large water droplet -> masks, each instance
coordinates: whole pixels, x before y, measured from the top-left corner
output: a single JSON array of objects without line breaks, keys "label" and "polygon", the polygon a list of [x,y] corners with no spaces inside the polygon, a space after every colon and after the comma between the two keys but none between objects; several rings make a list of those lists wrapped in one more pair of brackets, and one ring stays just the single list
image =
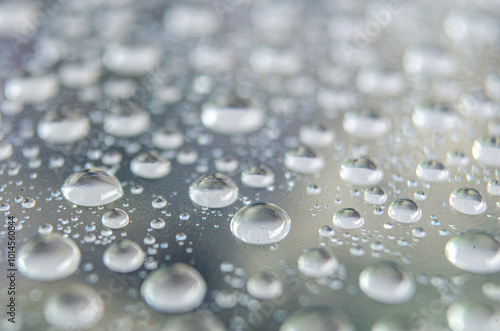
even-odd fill
[{"label": "large water droplet", "polygon": [[425,130],[440,130],[447,131],[454,128],[458,121],[458,116],[454,112],[450,104],[426,103],[416,106],[413,113],[412,118],[414,125],[420,129]]},{"label": "large water droplet", "polygon": [[469,272],[481,274],[486,274],[495,273],[500,271],[500,243],[491,235],[484,232],[471,230],[458,235],[449,240],[445,247],[446,256],[450,262],[460,269]]},{"label": "large water droplet", "polygon": [[114,272],[125,273],[133,272],[141,267],[143,263],[145,254],[142,249],[137,243],[127,239],[125,239],[120,242],[111,244],[105,251],[103,255],[103,262],[106,267]]},{"label": "large water droplet", "polygon": [[304,125],[300,128],[299,134],[299,138],[301,142],[305,145],[315,147],[325,147],[329,145],[334,141],[335,135],[333,131],[328,129],[324,126],[320,124],[312,123],[314,124],[310,124]]},{"label": "large water droplet", "polygon": [[359,277],[359,285],[361,289],[367,296],[376,301],[388,304],[399,304],[409,301],[414,295],[416,288],[413,276],[400,268],[397,264],[391,261],[380,261],[364,268]]},{"label": "large water droplet", "polygon": [[223,324],[218,317],[211,313],[207,311],[197,311],[192,313],[169,317],[168,321],[162,331],[224,331],[226,330]]},{"label": "large water droplet", "polygon": [[198,205],[211,208],[222,208],[230,205],[236,201],[239,190],[235,183],[228,177],[222,174],[202,176],[192,183],[189,188],[189,195],[191,200]]},{"label": "large water droplet", "polygon": [[123,189],[118,179],[104,170],[99,168],[91,168],[89,169],[85,169],[72,174],[66,179],[61,189],[63,196],[72,203],[83,206],[96,206],[108,204],[122,197],[123,195]]},{"label": "large water droplet", "polygon": [[471,215],[477,215],[481,214],[487,210],[487,204],[480,192],[474,189],[470,188],[461,188],[454,191],[451,195],[449,200],[452,207],[458,211],[464,214]]},{"label": "large water droplet", "polygon": [[49,324],[59,329],[66,330],[87,329],[93,326],[102,318],[104,311],[104,302],[98,293],[89,286],[80,284],[72,284],[71,286],[59,291],[55,294],[52,294],[44,305],[44,317]]},{"label": "large water droplet", "polygon": [[105,116],[103,126],[104,130],[111,135],[119,137],[134,137],[143,134],[148,128],[150,124],[150,117],[149,113],[130,101],[114,108]]},{"label": "large water droplet", "polygon": [[416,169],[416,173],[418,177],[426,181],[431,182],[440,182],[446,180],[449,176],[449,172],[445,168],[443,164],[437,161],[431,160],[433,161],[427,161],[419,164]]},{"label": "large water droplet", "polygon": [[356,329],[352,323],[342,311],[336,310],[328,306],[312,306],[303,308],[295,312],[289,317],[285,321],[280,327],[279,331],[301,331],[305,330],[324,331],[355,331]]},{"label": "large water droplet", "polygon": [[230,224],[232,233],[240,240],[246,243],[257,245],[265,245],[277,243],[285,238],[289,233],[291,225],[291,220],[287,213],[280,207],[271,203],[255,203],[243,207],[236,212],[232,219]]},{"label": "large water droplet", "polygon": [[474,158],[484,164],[488,166],[496,167],[500,167],[500,137],[495,136],[491,137],[478,138],[474,141],[473,150],[472,150]]},{"label": "large water droplet", "polygon": [[166,268],[156,270],[148,276],[141,286],[141,294],[148,305],[152,308],[160,312],[169,313],[182,313],[187,312],[196,308],[201,304],[205,296],[207,289],[205,281],[198,271],[192,267],[183,263],[177,263]]},{"label": "large water droplet", "polygon": [[391,204],[388,210],[388,215],[394,220],[403,223],[410,223],[417,222],[422,217],[422,212],[420,208],[416,203],[411,200],[407,199],[398,199]]},{"label": "large water droplet", "polygon": [[218,100],[214,103],[209,102],[203,105],[201,116],[202,121],[205,126],[215,132],[225,134],[246,134],[254,132],[261,128],[264,124],[266,114],[264,109],[253,104],[250,100],[242,99],[238,97],[226,97]]},{"label": "large water droplet", "polygon": [[345,229],[349,229],[358,228],[364,225],[364,219],[359,212],[352,208],[344,208],[335,213],[333,220],[333,224],[338,227]]},{"label": "large water droplet", "polygon": [[390,127],[390,123],[388,119],[380,116],[373,110],[366,112],[355,112],[353,111],[345,113],[343,123],[343,127],[346,132],[352,136],[362,138],[374,138],[379,137],[383,135],[388,131]]},{"label": "large water droplet", "polygon": [[81,254],[79,248],[72,240],[63,237],[59,234],[55,233],[44,235],[37,235],[24,244],[20,249],[17,261],[17,265],[21,274],[30,279],[41,281],[53,281],[65,278],[71,275],[77,270],[81,260]]},{"label": "large water droplet", "polygon": [[371,185],[375,184],[379,182],[383,179],[384,174],[382,170],[378,170],[376,166],[370,159],[366,158],[360,158],[358,159],[353,159],[346,162],[341,165],[340,174],[341,178],[348,182],[352,184],[359,185]]},{"label": "large water droplet", "polygon": [[298,267],[301,272],[305,275],[309,277],[320,278],[327,277],[333,274],[339,267],[339,263],[336,257],[332,255],[329,251],[324,248],[315,247],[309,250],[301,255],[298,260]]},{"label": "large water droplet", "polygon": [[158,152],[154,151],[150,151],[150,152],[138,154],[131,160],[130,164],[130,168],[132,172],[136,175],[140,177],[151,179],[155,179],[163,177],[169,174],[171,167],[171,162],[167,160],[160,156]]},{"label": "large water droplet", "polygon": [[315,173],[323,168],[325,163],[323,156],[315,152],[307,147],[302,146],[297,149],[288,151],[285,156],[285,163],[286,167],[293,171],[300,173],[309,174]]},{"label": "large water droplet", "polygon": [[485,303],[467,300],[467,301],[456,302],[448,308],[446,314],[449,327],[454,331],[470,331],[474,330],[481,331],[495,331],[500,330],[500,311],[496,308]]},{"label": "large water droplet", "polygon": [[114,208],[105,212],[102,217],[102,224],[107,227],[113,229],[117,229],[122,228],[128,225],[129,223],[129,217],[127,213],[123,210],[118,208]]},{"label": "large water droplet", "polygon": [[253,187],[260,188],[268,186],[274,183],[275,179],[275,174],[270,168],[265,165],[256,165],[258,166],[253,166],[241,172],[241,179],[242,183],[248,186]]},{"label": "large water droplet", "polygon": [[90,123],[89,119],[81,114],[66,108],[56,111],[51,111],[41,118],[37,127],[37,132],[40,138],[50,143],[60,144],[71,143],[81,140],[87,136],[90,130]]},{"label": "large water droplet", "polygon": [[283,291],[283,284],[279,277],[270,272],[261,272],[254,275],[249,279],[247,283],[247,287],[248,293],[257,299],[262,300],[268,300],[275,299],[281,296]]}]

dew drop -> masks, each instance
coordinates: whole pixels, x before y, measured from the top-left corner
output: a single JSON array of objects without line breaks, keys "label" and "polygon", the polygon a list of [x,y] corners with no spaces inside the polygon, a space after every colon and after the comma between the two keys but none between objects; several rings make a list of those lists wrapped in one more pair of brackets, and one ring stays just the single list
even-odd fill
[{"label": "dew drop", "polygon": [[83,206],[96,206],[108,204],[122,197],[123,195],[123,190],[121,185],[117,178],[100,168],[89,168],[74,173],[66,179],[61,189],[63,196],[72,203]]},{"label": "dew drop", "polygon": [[388,210],[388,215],[394,220],[398,222],[405,223],[411,223],[416,222],[420,219],[422,215],[422,211],[416,203],[411,200],[407,199],[398,199],[391,204]]},{"label": "dew drop", "polygon": [[494,136],[488,137],[479,138],[474,141],[472,152],[475,159],[488,166],[496,167],[500,167],[500,137]]},{"label": "dew drop", "polygon": [[177,149],[183,145],[184,141],[184,136],[182,132],[176,129],[160,128],[153,132],[152,137],[152,142],[154,146],[160,149]]},{"label": "dew drop", "polygon": [[332,255],[329,251],[324,248],[315,247],[309,250],[301,255],[298,260],[298,267],[301,272],[308,277],[319,278],[327,277],[333,274],[339,267],[339,263],[336,257]]},{"label": "dew drop", "polygon": [[458,116],[454,112],[450,104],[428,103],[424,103],[415,107],[413,113],[412,118],[414,125],[420,129],[425,130],[438,130],[447,131],[453,129],[457,124],[458,120]]},{"label": "dew drop", "polygon": [[79,248],[72,240],[62,237],[60,234],[54,233],[43,235],[37,235],[25,243],[20,249],[17,263],[20,273],[30,279],[38,281],[53,281],[65,278],[71,275],[77,270],[81,260],[81,254]]},{"label": "dew drop", "polygon": [[110,245],[105,251],[103,255],[103,262],[106,267],[114,272],[123,273],[127,273],[132,272],[140,268],[143,264],[145,255],[141,247],[135,242],[124,238],[121,242],[116,242]]},{"label": "dew drop", "polygon": [[446,180],[449,176],[449,172],[445,168],[443,164],[437,161],[431,160],[432,161],[427,161],[419,164],[416,169],[416,175],[421,179],[430,182],[440,182]]},{"label": "dew drop", "polygon": [[250,187],[261,188],[268,186],[273,184],[275,180],[275,174],[270,168],[265,165],[256,165],[258,166],[253,166],[241,172],[241,179],[242,183]]},{"label": "dew drop", "polygon": [[149,128],[150,122],[150,114],[132,102],[127,102],[114,108],[105,116],[103,126],[104,130],[108,133],[117,137],[133,137],[141,135]]},{"label": "dew drop", "polygon": [[72,143],[84,139],[88,134],[90,130],[90,122],[88,118],[81,114],[67,108],[65,108],[58,111],[51,111],[42,117],[38,123],[37,132],[40,138],[50,143],[61,144]]},{"label": "dew drop", "polygon": [[141,286],[141,294],[148,305],[155,310],[164,313],[182,313],[187,312],[196,308],[201,304],[205,296],[207,289],[205,281],[198,271],[192,267],[183,263],[177,263],[165,268],[159,269],[152,272],[146,279]]},{"label": "dew drop", "polygon": [[414,295],[416,288],[413,276],[409,273],[403,270],[395,263],[391,261],[380,261],[364,268],[359,277],[359,286],[364,293],[373,300],[387,304],[399,304],[409,301]]},{"label": "dew drop", "polygon": [[382,170],[378,170],[376,166],[370,159],[366,158],[359,158],[357,159],[353,159],[346,162],[341,165],[340,174],[341,178],[346,181],[352,184],[359,185],[371,185],[375,184],[379,182],[383,179],[384,174]]},{"label": "dew drop", "polygon": [[354,137],[365,138],[373,138],[380,137],[388,131],[390,127],[390,123],[388,119],[379,116],[375,111],[372,110],[367,112],[353,112],[355,111],[348,112],[344,115],[343,126],[344,130],[350,135]]},{"label": "dew drop", "polygon": [[334,225],[340,228],[347,229],[351,229],[358,228],[364,225],[364,219],[359,212],[352,208],[345,208],[340,210],[334,215],[333,220]]},{"label": "dew drop", "polygon": [[118,208],[114,208],[109,210],[104,213],[101,220],[103,225],[109,228],[114,229],[119,229],[124,227],[128,225],[129,223],[129,217],[127,213],[123,210]]},{"label": "dew drop", "polygon": [[303,308],[295,312],[289,317],[285,321],[280,327],[279,331],[301,331],[305,330],[324,331],[356,331],[355,327],[345,314],[341,310],[336,310],[328,306],[308,306],[310,307]]},{"label": "dew drop", "polygon": [[5,82],[5,95],[9,100],[22,102],[30,104],[34,104],[38,102],[42,102],[51,99],[57,95],[59,90],[58,76],[53,74],[42,76],[38,76],[19,78],[14,78],[10,79]]},{"label": "dew drop", "polygon": [[150,223],[151,228],[156,229],[160,229],[164,228],[166,224],[164,220],[160,218],[154,218]]},{"label": "dew drop", "polygon": [[461,188],[454,191],[451,195],[449,200],[452,207],[461,213],[469,215],[477,215],[481,214],[487,210],[487,204],[480,192],[474,189],[470,188]]},{"label": "dew drop", "polygon": [[500,243],[490,234],[480,231],[470,230],[451,238],[445,246],[445,251],[447,259],[453,264],[460,269],[466,271],[479,274],[488,274],[495,273],[500,271]]},{"label": "dew drop", "polygon": [[291,170],[299,173],[308,174],[316,173],[324,167],[325,162],[323,156],[315,152],[307,147],[302,146],[297,149],[288,151],[285,156],[285,166]]},{"label": "dew drop", "polygon": [[378,205],[383,204],[387,201],[387,196],[385,192],[379,187],[372,187],[367,189],[366,189],[364,193],[364,198],[367,203]]},{"label": "dew drop", "polygon": [[202,176],[192,183],[189,188],[189,195],[191,200],[200,206],[212,208],[222,208],[233,204],[237,199],[239,190],[235,183],[228,177],[222,174]]},{"label": "dew drop", "polygon": [[123,76],[138,76],[145,75],[157,66],[161,58],[161,52],[157,47],[150,45],[143,45],[139,46],[114,46],[107,49],[103,56],[103,65],[109,70]]},{"label": "dew drop", "polygon": [[276,205],[271,203],[255,203],[243,207],[236,212],[231,221],[230,227],[234,236],[245,243],[256,245],[267,245],[276,243],[284,239],[289,233],[291,225],[291,221],[289,216],[283,209]]},{"label": "dew drop", "polygon": [[283,284],[279,277],[272,273],[267,271],[261,272],[254,275],[249,279],[247,283],[247,287],[248,293],[257,299],[262,300],[268,300],[275,299],[281,296],[283,292]]},{"label": "dew drop", "polygon": [[239,165],[239,162],[235,157],[231,156],[224,156],[215,160],[215,167],[217,171],[224,172],[231,172],[237,169]]},{"label": "dew drop", "polygon": [[300,128],[299,135],[300,140],[304,145],[321,148],[330,145],[333,141],[335,137],[334,132],[328,129],[324,126],[320,124],[315,123],[311,124],[304,125]]},{"label": "dew drop", "polygon": [[467,301],[456,302],[449,307],[446,313],[446,315],[449,327],[454,331],[466,331],[470,330],[493,331],[500,330],[500,311],[490,305],[485,303],[467,300]]},{"label": "dew drop", "polygon": [[153,179],[161,178],[169,174],[171,169],[171,162],[167,160],[160,156],[158,152],[154,151],[150,151],[150,152],[138,154],[131,160],[130,164],[130,168],[133,173],[137,176],[144,178]]}]

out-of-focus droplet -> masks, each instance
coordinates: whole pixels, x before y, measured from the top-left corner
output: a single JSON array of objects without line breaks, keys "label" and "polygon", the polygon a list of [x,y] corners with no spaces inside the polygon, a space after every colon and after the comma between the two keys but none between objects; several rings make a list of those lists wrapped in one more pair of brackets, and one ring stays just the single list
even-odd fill
[{"label": "out-of-focus droplet", "polygon": [[116,242],[110,245],[105,251],[103,255],[103,262],[106,267],[114,272],[125,273],[133,272],[141,267],[144,261],[145,254],[140,246],[136,242],[126,239],[125,239],[120,242]]},{"label": "out-of-focus droplet", "polygon": [[50,143],[61,144],[72,143],[84,139],[88,134],[90,130],[90,120],[82,114],[67,108],[65,108],[58,111],[51,111],[42,117],[38,123],[37,132],[40,138]]},{"label": "out-of-focus droplet", "polygon": [[154,151],[150,151],[150,152],[138,154],[131,160],[130,164],[130,168],[133,173],[138,176],[143,178],[154,179],[161,178],[169,174],[171,169],[171,162],[167,160],[160,156],[158,152]]},{"label": "out-of-focus droplet", "polygon": [[48,74],[50,75],[21,78],[13,78],[6,81],[5,86],[5,95],[9,100],[22,102],[32,104],[45,101],[51,99],[57,95],[59,91],[59,85],[57,76],[53,74]]},{"label": "out-of-focus droplet", "polygon": [[283,292],[283,284],[279,277],[270,272],[266,272],[255,273],[247,282],[247,287],[248,293],[257,299],[262,300],[268,300],[275,299],[281,296]]},{"label": "out-of-focus droplet", "polygon": [[328,306],[308,306],[310,307],[303,308],[295,312],[289,317],[285,321],[280,327],[279,331],[301,331],[305,330],[326,331],[355,331],[356,329],[350,320],[342,311],[334,309]]},{"label": "out-of-focus droplet", "polygon": [[215,167],[217,171],[222,172],[231,172],[237,169],[239,165],[239,161],[234,157],[229,155],[230,156],[223,156],[215,160]]},{"label": "out-of-focus droplet", "polygon": [[285,155],[285,166],[291,170],[299,173],[308,174],[316,173],[324,167],[325,161],[323,156],[306,147],[302,146],[296,149],[288,151]]},{"label": "out-of-focus droplet", "polygon": [[334,141],[335,135],[333,131],[328,129],[324,126],[320,124],[314,123],[313,124],[309,124],[301,126],[299,133],[299,138],[301,142],[305,145],[319,148],[328,146]]},{"label": "out-of-focus droplet", "polygon": [[406,83],[403,74],[397,71],[392,71],[375,68],[364,68],[359,71],[356,82],[358,88],[362,93],[374,96],[383,97],[395,96],[399,94],[404,90]]},{"label": "out-of-focus droplet", "polygon": [[422,215],[422,211],[418,205],[414,201],[407,199],[398,199],[391,204],[388,210],[388,214],[392,219],[401,223],[412,223],[416,222],[421,219]]},{"label": "out-of-focus droplet", "polygon": [[178,316],[170,316],[162,331],[225,331],[226,329],[223,324],[217,316],[208,311],[202,311],[204,310]]},{"label": "out-of-focus droplet", "polygon": [[428,161],[418,164],[416,171],[417,176],[422,179],[429,182],[440,182],[446,180],[449,176],[449,171],[445,168],[443,164],[437,161],[431,160],[433,161]]},{"label": "out-of-focus droplet", "polygon": [[496,308],[488,304],[480,302],[467,300],[467,301],[456,302],[449,307],[446,313],[446,315],[449,327],[454,331],[467,331],[471,330],[492,331],[500,330],[500,311]]},{"label": "out-of-focus droplet", "polygon": [[143,45],[139,46],[114,46],[107,49],[103,56],[103,65],[109,70],[117,74],[124,76],[141,76],[146,74],[155,68],[159,64],[161,57],[161,53],[159,49],[152,45]]},{"label": "out-of-focus droplet", "polygon": [[181,39],[190,38],[198,38],[210,36],[220,28],[220,19],[217,15],[214,7],[208,6],[199,6],[178,5],[171,8],[165,13],[163,21],[167,33]]},{"label": "out-of-focus droplet", "polygon": [[253,166],[241,172],[241,179],[242,183],[250,187],[260,188],[268,186],[273,184],[275,180],[275,174],[270,168],[265,165],[256,165],[258,166]]},{"label": "out-of-focus droplet", "polygon": [[415,106],[412,116],[412,119],[415,126],[423,130],[435,130],[448,131],[454,128],[458,122],[458,117],[457,115],[449,104],[433,103],[423,103]]},{"label": "out-of-focus droplet", "polygon": [[301,255],[298,260],[298,267],[301,272],[308,277],[319,278],[327,277],[333,274],[339,267],[339,263],[336,257],[323,247],[316,247],[309,250]]},{"label": "out-of-focus droplet", "polygon": [[343,127],[346,132],[353,137],[366,138],[366,139],[379,137],[385,134],[389,130],[390,126],[390,122],[387,118],[379,116],[375,111],[372,110],[367,112],[358,112],[352,111],[345,113],[343,123]]},{"label": "out-of-focus droplet", "polygon": [[486,137],[475,139],[472,151],[475,159],[488,166],[496,167],[500,167],[500,137],[494,136],[490,137]]},{"label": "out-of-focus droplet", "polygon": [[346,162],[341,165],[340,174],[341,178],[348,182],[352,184],[359,185],[371,185],[375,184],[379,182],[383,179],[384,174],[382,170],[377,169],[376,165],[368,158],[361,158],[357,159],[353,159]]},{"label": "out-of-focus droplet", "polygon": [[153,132],[152,137],[152,142],[154,146],[160,149],[177,149],[183,145],[184,141],[184,136],[182,132],[176,129],[160,128]]},{"label": "out-of-focus droplet", "polygon": [[111,135],[119,137],[133,137],[141,135],[149,128],[150,122],[150,116],[148,112],[139,107],[135,103],[128,102],[114,108],[105,116],[103,126],[104,130]]},{"label": "out-of-focus droplet", "polygon": [[224,175],[220,174],[202,176],[192,183],[189,188],[189,195],[191,200],[198,205],[211,208],[222,208],[230,205],[235,202],[238,197],[239,188],[236,185],[231,179]]}]

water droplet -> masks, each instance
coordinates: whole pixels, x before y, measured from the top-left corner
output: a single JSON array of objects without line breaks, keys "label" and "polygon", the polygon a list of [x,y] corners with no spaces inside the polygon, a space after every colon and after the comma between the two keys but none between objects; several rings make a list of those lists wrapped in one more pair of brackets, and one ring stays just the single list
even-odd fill
[{"label": "water droplet", "polygon": [[453,331],[466,331],[470,330],[493,331],[500,330],[500,313],[497,308],[485,303],[467,300],[467,301],[456,302],[449,307],[446,313],[448,324]]},{"label": "water droplet", "polygon": [[466,271],[479,274],[486,274],[495,273],[500,271],[500,243],[490,234],[480,231],[470,230],[454,237],[449,240],[445,247],[446,258],[453,264],[460,269]]},{"label": "water droplet", "polygon": [[196,308],[201,304],[205,296],[207,289],[205,281],[198,271],[192,267],[183,263],[176,263],[166,268],[153,271],[146,279],[141,286],[141,294],[148,305],[155,310],[165,313],[182,313],[187,312]]},{"label": "water droplet", "polygon": [[167,204],[167,200],[161,196],[156,198],[152,201],[152,207],[156,209],[160,209],[165,207]]},{"label": "water droplet", "polygon": [[487,137],[479,138],[474,141],[473,148],[472,152],[475,159],[488,166],[496,167],[500,167],[500,137],[494,136],[492,137]]},{"label": "water droplet", "polygon": [[46,223],[42,225],[38,228],[38,233],[42,234],[48,234],[52,233],[53,230],[53,226],[51,224],[47,223]]},{"label": "water droplet", "polygon": [[168,9],[165,13],[163,20],[164,25],[167,32],[175,37],[183,39],[188,38],[199,38],[209,36],[218,30],[221,24],[220,17],[217,16],[216,11],[208,6],[202,7],[180,4]]},{"label": "water droplet", "polygon": [[458,211],[464,214],[471,215],[477,215],[481,214],[487,210],[487,204],[482,195],[477,190],[470,188],[461,188],[454,191],[451,195],[449,200],[452,207]]},{"label": "water droplet", "polygon": [[215,160],[215,167],[217,171],[224,172],[231,172],[237,169],[239,165],[239,162],[235,157],[231,156],[224,156]]},{"label": "water droplet", "polygon": [[487,282],[482,285],[482,291],[485,297],[486,297],[491,300],[498,302],[500,302],[500,284],[499,284],[495,282]]},{"label": "water droplet", "polygon": [[67,108],[63,108],[57,111],[51,111],[42,117],[38,123],[37,132],[40,138],[50,143],[61,144],[72,143],[84,139],[88,134],[90,130],[90,120],[82,114]]},{"label": "water droplet", "polygon": [[184,148],[180,150],[179,150],[176,156],[177,161],[178,163],[188,165],[186,164],[191,164],[195,163],[198,159],[199,154],[198,153],[195,149],[189,148]]},{"label": "water droplet", "polygon": [[383,190],[379,187],[373,187],[366,189],[364,193],[364,198],[367,203],[369,203],[377,205],[385,203],[387,199],[387,196]]},{"label": "water droplet", "polygon": [[87,329],[93,326],[102,318],[104,311],[104,303],[100,295],[92,288],[86,285],[78,284],[72,284],[72,285],[56,292],[49,297],[44,306],[44,315],[45,319],[48,323],[56,328],[65,330],[74,329]]},{"label": "water droplet", "polygon": [[419,178],[429,182],[440,182],[446,180],[449,176],[449,172],[445,168],[443,164],[437,161],[431,160],[432,161],[427,161],[419,164],[416,170],[416,174]]},{"label": "water droplet", "polygon": [[420,129],[425,130],[440,130],[447,131],[452,129],[456,126],[458,121],[458,117],[453,110],[451,105],[447,104],[431,103],[424,103],[426,104],[417,105],[414,110],[412,117],[414,125]]},{"label": "water droplet", "polygon": [[375,184],[379,182],[383,179],[384,174],[382,170],[378,170],[374,163],[370,159],[366,158],[361,158],[357,159],[352,159],[346,162],[341,165],[340,175],[342,179],[352,184],[359,185],[371,185]]},{"label": "water droplet", "polygon": [[152,137],[152,142],[155,147],[162,149],[177,149],[183,145],[184,141],[184,136],[182,132],[176,129],[164,128],[160,128],[153,132]]},{"label": "water droplet", "polygon": [[270,272],[266,271],[265,272],[261,272],[254,275],[249,279],[247,283],[247,287],[248,293],[257,299],[262,300],[268,300],[275,299],[281,296],[283,292],[283,284],[279,277]]},{"label": "water droplet", "polygon": [[447,164],[451,166],[464,166],[468,165],[469,161],[469,160],[462,152],[458,151],[451,151],[447,153]]},{"label": "water droplet", "polygon": [[127,102],[114,108],[105,116],[103,126],[104,130],[108,133],[117,137],[134,137],[143,134],[148,128],[150,124],[150,114],[132,102]]},{"label": "water droplet", "polygon": [[128,225],[129,223],[129,217],[127,213],[123,210],[118,208],[114,208],[105,212],[102,217],[102,224],[107,227],[113,229],[117,229],[122,228]]},{"label": "water droplet", "polygon": [[293,171],[300,173],[309,174],[315,173],[323,168],[325,163],[323,156],[315,152],[307,147],[302,146],[297,149],[288,151],[285,156],[285,163],[286,167]]},{"label": "water droplet", "polygon": [[300,129],[299,134],[299,138],[301,142],[305,145],[319,148],[328,146],[334,141],[335,135],[333,131],[328,129],[324,126],[320,124],[314,123],[312,124],[303,125]]},{"label": "water droplet", "polygon": [[289,317],[285,321],[281,326],[279,331],[301,331],[305,330],[324,331],[355,331],[355,327],[345,314],[341,310],[336,310],[328,306],[312,306],[303,308],[295,312]]},{"label": "water droplet", "polygon": [[131,160],[130,164],[130,168],[132,172],[136,175],[140,177],[151,179],[155,179],[163,177],[169,174],[171,167],[171,162],[161,157],[158,152],[154,151],[150,151],[150,152],[138,154]]},{"label": "water droplet", "polygon": [[28,198],[30,197],[26,198],[25,198],[22,203],[21,203],[24,208],[33,208],[35,206],[36,202],[33,198]]},{"label": "water droplet", "polygon": [[339,265],[337,258],[324,248],[315,247],[309,250],[301,255],[298,260],[298,267],[301,272],[305,275],[309,277],[320,278],[327,277],[333,274],[338,269]]},{"label": "water droplet", "polygon": [[488,193],[494,196],[499,196],[500,194],[500,181],[496,180],[494,181],[489,181],[487,187]]},{"label": "water droplet", "polygon": [[277,243],[285,238],[289,233],[291,225],[291,220],[287,213],[280,207],[271,203],[255,203],[243,207],[236,212],[231,221],[230,227],[233,234],[240,240],[246,243],[256,245],[265,245]]},{"label": "water droplet", "polygon": [[136,46],[112,46],[105,51],[102,62],[107,69],[122,76],[141,76],[146,74],[155,68],[159,64],[161,57],[161,53],[159,49],[152,45],[140,45]]},{"label": "water droplet", "polygon": [[122,158],[122,154],[118,151],[114,150],[111,150],[106,152],[102,155],[102,159],[103,164],[108,165],[117,165],[121,162]]},{"label": "water droplet", "polygon": [[335,231],[330,227],[326,225],[324,226],[322,226],[319,230],[319,235],[322,237],[333,237],[335,233]]},{"label": "water droplet", "polygon": [[345,229],[349,229],[358,228],[364,225],[364,219],[359,212],[352,208],[345,208],[340,210],[334,215],[333,220],[333,224],[338,227]]},{"label": "water droplet", "polygon": [[268,186],[273,184],[275,180],[275,174],[270,168],[265,165],[256,165],[258,166],[253,166],[241,172],[241,179],[242,183],[250,187],[260,188]]},{"label": "water droplet", "polygon": [[207,311],[198,311],[189,314],[185,314],[178,316],[173,316],[169,318],[165,326],[162,331],[224,331],[226,330],[223,324],[218,317],[211,313]]},{"label": "water droplet", "polygon": [[19,78],[14,78],[10,79],[5,82],[5,95],[9,100],[22,102],[32,104],[45,101],[51,99],[57,95],[59,90],[58,76],[53,74],[42,76],[38,76]]},{"label": "water droplet", "polygon": [[44,235],[38,235],[32,238],[21,247],[18,258],[17,263],[20,273],[30,279],[40,281],[54,281],[68,277],[76,271],[81,261],[81,254],[77,245],[71,240],[67,238],[63,238],[60,234],[54,233]]},{"label": "water droplet", "polygon": [[403,270],[395,263],[391,261],[380,261],[364,268],[359,277],[359,286],[364,293],[373,300],[387,304],[399,304],[409,301],[414,295],[416,288],[413,276],[409,273]]},{"label": "water droplet", "polygon": [[150,223],[151,228],[156,229],[162,229],[166,224],[164,220],[160,218],[154,218]]},{"label": "water droplet", "polygon": [[222,174],[202,176],[192,183],[189,188],[189,195],[191,200],[198,205],[211,208],[222,208],[233,204],[237,199],[239,190],[235,183],[228,177]]},{"label": "water droplet", "polygon": [[6,160],[6,159],[10,158],[13,153],[13,147],[11,143],[9,142],[0,141],[0,161]]},{"label": "water droplet", "polygon": [[89,168],[74,173],[66,179],[61,189],[63,196],[68,200],[78,205],[85,206],[96,206],[108,204],[122,197],[123,193],[123,189],[118,179],[104,170],[99,168]]},{"label": "water droplet", "polygon": [[132,272],[140,268],[143,264],[145,255],[141,247],[135,242],[124,238],[121,242],[116,242],[110,245],[105,251],[103,255],[103,262],[106,267],[111,270],[120,273],[127,273]]},{"label": "water droplet", "polygon": [[356,82],[358,88],[362,93],[374,96],[384,97],[395,96],[401,93],[405,87],[405,80],[403,74],[398,71],[369,67],[365,67],[359,71]]},{"label": "water droplet", "polygon": [[355,112],[353,111],[345,113],[343,123],[343,127],[346,132],[352,136],[362,138],[373,138],[380,137],[388,131],[390,127],[390,123],[388,119],[379,116],[374,110],[371,110],[366,112]]},{"label": "water droplet", "polygon": [[420,219],[422,215],[422,211],[416,203],[411,200],[407,199],[398,199],[391,204],[388,210],[388,215],[394,220],[403,223],[411,223],[416,222]]},{"label": "water droplet", "polygon": [[256,105],[254,105],[252,101],[233,96],[219,99],[214,103],[210,102],[203,105],[202,109],[201,118],[204,125],[212,131],[223,134],[246,134],[254,132],[260,129],[264,124],[266,114],[264,109]]}]

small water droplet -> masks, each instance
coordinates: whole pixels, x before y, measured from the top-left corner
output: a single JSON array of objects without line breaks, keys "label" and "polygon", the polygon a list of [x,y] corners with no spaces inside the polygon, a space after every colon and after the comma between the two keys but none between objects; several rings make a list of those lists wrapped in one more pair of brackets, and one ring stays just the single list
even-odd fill
[{"label": "small water droplet", "polygon": [[109,210],[104,213],[101,220],[103,225],[109,228],[114,229],[119,229],[124,227],[128,225],[129,223],[129,217],[127,213],[123,210],[118,208],[114,208]]},{"label": "small water droplet", "polygon": [[241,172],[241,179],[242,183],[250,187],[260,188],[268,186],[273,184],[275,180],[275,174],[270,168],[265,165],[256,165],[258,166],[253,166]]},{"label": "small water droplet", "polygon": [[393,202],[390,206],[388,210],[388,215],[394,220],[398,222],[405,223],[411,223],[416,222],[420,219],[422,215],[422,211],[416,203],[411,200],[407,199],[400,199]]},{"label": "small water droplet", "polygon": [[223,174],[216,174],[214,175],[208,175],[199,178],[190,185],[189,190],[189,195],[191,200],[198,205],[210,208],[222,208],[233,204],[237,199],[239,190],[234,182]]}]

